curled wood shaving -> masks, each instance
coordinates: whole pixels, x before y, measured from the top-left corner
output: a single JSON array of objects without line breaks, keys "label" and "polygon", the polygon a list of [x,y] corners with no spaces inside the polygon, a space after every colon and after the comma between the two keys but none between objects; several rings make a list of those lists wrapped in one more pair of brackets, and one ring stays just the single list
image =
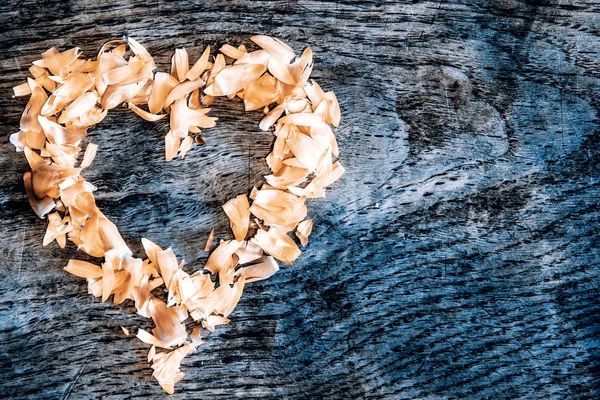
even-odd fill
[{"label": "curled wood shaving", "polygon": [[279,270],[279,266],[273,257],[267,256],[265,261],[245,267],[241,268],[237,271],[236,270],[235,276],[239,278],[244,278],[246,283],[254,282],[266,279],[272,276]]},{"label": "curled wood shaving", "polygon": [[[250,52],[243,46],[223,45],[212,63],[209,45],[190,69],[187,49],[175,49],[170,73],[159,71],[149,51],[133,38],[108,42],[100,50],[96,59],[82,59],[78,47],[62,51],[52,47],[29,67],[32,77],[13,88],[15,96],[30,96],[20,121],[20,130],[9,137],[15,149],[24,153],[31,170],[24,173],[23,178],[27,198],[38,216],[48,218],[43,246],[56,241],[61,248],[69,241],[90,256],[104,258],[100,265],[81,260],[70,260],[64,270],[73,275],[87,279],[89,294],[117,304],[131,299],[139,315],[152,319],[155,327],[150,332],[139,328],[136,337],[149,345],[148,362],[152,363],[153,375],[167,393],[173,393],[175,384],[184,376],[179,367],[183,358],[201,344],[201,328],[212,332],[216,326],[227,324],[247,284],[269,278],[280,269],[278,262],[290,264],[300,256],[300,249],[290,235],[293,231],[303,246],[307,245],[313,222],[307,218],[306,198],[325,197],[325,189],[343,175],[344,169],[336,160],[338,148],[331,126],[339,126],[341,114],[337,97],[309,79],[313,66],[313,54],[309,47],[297,58],[293,49],[279,39],[258,34],[250,39],[262,49]],[[98,145],[88,143],[79,165],[78,160],[88,129],[102,121],[109,110],[123,105],[143,119],[153,122],[169,117],[169,132],[165,137],[165,159],[170,161],[191,151],[194,143],[205,144],[200,131],[215,126],[216,118],[206,115],[212,110],[207,107],[219,96],[242,99],[246,110],[261,110],[265,114],[258,127],[264,131],[274,128],[275,143],[266,159],[271,173],[265,176],[267,184],[225,202],[223,209],[229,220],[234,239],[222,241],[211,253],[203,269],[188,274],[171,248],[164,249],[143,237],[142,242],[147,258],[135,258],[116,227],[97,207],[93,193],[97,189],[81,176],[81,171],[90,166],[98,150]],[[167,302],[156,297],[153,290],[162,287],[167,294]],[[183,323],[191,319],[196,325],[189,336]],[[210,252],[214,239],[213,228],[204,249]],[[218,286],[210,277],[218,273]],[[157,352],[158,347],[169,352]]]},{"label": "curled wood shaving", "polygon": [[214,240],[214,228],[212,228],[206,243],[205,246],[204,250],[208,252],[211,248],[213,244]]},{"label": "curled wood shaving", "polygon": [[247,196],[245,195],[240,195],[235,198],[230,200],[222,206],[223,209],[229,218],[230,220],[230,225],[237,241],[243,241],[248,231],[250,219],[250,207]]},{"label": "curled wood shaving", "polygon": [[197,61],[191,69],[189,69],[185,75],[185,78],[191,81],[197,80],[203,72],[208,68],[208,61],[210,54],[210,46],[207,46],[205,50]]},{"label": "curled wood shaving", "polygon": [[306,246],[308,243],[308,237],[311,233],[312,231],[313,223],[311,219],[303,221],[298,225],[296,232],[295,231],[296,235],[300,240],[303,246]]}]

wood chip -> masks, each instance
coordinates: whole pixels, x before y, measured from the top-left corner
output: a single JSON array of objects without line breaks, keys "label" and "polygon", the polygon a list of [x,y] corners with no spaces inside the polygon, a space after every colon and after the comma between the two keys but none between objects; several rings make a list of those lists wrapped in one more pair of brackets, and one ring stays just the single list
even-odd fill
[{"label": "wood chip", "polygon": [[243,241],[248,231],[250,219],[250,208],[247,196],[245,195],[240,195],[235,198],[230,200],[222,206],[223,209],[230,219],[230,226],[237,241]]},{"label": "wood chip", "polygon": [[208,252],[212,247],[214,241],[214,237],[215,233],[214,228],[212,228],[206,243],[205,246],[204,250]]}]

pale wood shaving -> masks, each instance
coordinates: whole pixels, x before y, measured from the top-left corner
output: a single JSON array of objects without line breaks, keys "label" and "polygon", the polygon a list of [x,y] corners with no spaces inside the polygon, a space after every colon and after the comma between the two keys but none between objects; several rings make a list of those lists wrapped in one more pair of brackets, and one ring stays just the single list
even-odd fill
[{"label": "pale wood shaving", "polygon": [[185,75],[185,78],[191,81],[197,80],[205,70],[209,68],[208,63],[209,58],[210,54],[210,46],[207,46],[203,53],[194,65],[188,71]]},{"label": "pale wood shaving", "polygon": [[215,233],[214,228],[212,228],[206,243],[205,246],[204,250],[208,252],[212,247],[214,241],[214,237]]},{"label": "pale wood shaving", "polygon": [[308,244],[308,236],[311,234],[313,225],[313,221],[309,219],[299,223],[296,231],[296,235],[300,240],[302,245],[305,246]]},{"label": "pale wood shaving", "polygon": [[235,273],[235,277],[244,278],[246,283],[254,282],[266,279],[272,276],[279,270],[279,266],[273,257],[269,256],[262,262],[241,268]]},{"label": "pale wood shaving", "polygon": [[229,218],[230,220],[230,225],[237,241],[243,241],[245,238],[248,231],[250,219],[250,206],[246,195],[240,195],[235,198],[230,200],[222,206],[223,209]]}]

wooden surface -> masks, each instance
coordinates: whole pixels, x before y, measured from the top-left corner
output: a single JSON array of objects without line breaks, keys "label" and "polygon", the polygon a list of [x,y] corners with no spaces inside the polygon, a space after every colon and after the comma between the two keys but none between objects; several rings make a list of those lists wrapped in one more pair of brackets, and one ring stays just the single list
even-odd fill
[{"label": "wooden surface", "polygon": [[[599,170],[600,4],[596,1],[440,1],[370,2],[116,1],[20,1],[0,4],[0,123],[3,139],[0,146],[0,397],[18,399],[165,398],[145,360],[147,346],[123,335],[120,327],[148,327],[148,321],[135,315],[131,305],[103,304],[86,293],[85,282],[62,271],[69,257],[84,257],[73,248],[41,247],[45,225],[29,208],[20,179],[27,163],[6,140],[16,130],[26,99],[11,99],[11,87],[25,79],[28,65],[49,47],[80,46],[90,58],[105,40],[130,34],[147,46],[164,71],[175,46],[186,46],[194,60],[205,45],[249,44],[249,36],[259,33],[279,36],[298,50],[310,45],[316,55],[315,80],[337,93],[343,113],[342,125],[336,130],[346,174],[327,194],[327,200],[310,201],[309,214],[316,221],[311,242],[297,263],[267,281],[249,285],[229,325],[205,337],[205,345],[183,362],[184,377],[171,399],[277,398],[282,399],[432,399],[455,398],[600,399],[600,249]],[[192,266],[201,266],[207,255],[202,249],[212,226],[221,239],[230,234],[220,204],[260,183],[273,136],[257,130],[258,113],[243,113],[240,102],[220,100],[214,108],[218,126],[205,132],[208,145],[194,149],[183,161],[163,162],[163,139],[168,123],[145,123],[129,112],[114,110],[89,138],[101,148],[87,179],[96,185],[100,208],[116,223],[138,256],[141,236],[172,248]]]}]

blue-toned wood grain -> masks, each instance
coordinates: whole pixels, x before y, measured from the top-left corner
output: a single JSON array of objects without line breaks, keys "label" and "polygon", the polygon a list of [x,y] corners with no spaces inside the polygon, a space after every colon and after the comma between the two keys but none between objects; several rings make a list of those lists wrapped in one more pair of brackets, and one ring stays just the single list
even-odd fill
[{"label": "blue-toned wood grain", "polygon": [[[455,398],[600,399],[600,247],[599,172],[600,4],[595,1],[356,1],[340,2],[148,1],[22,1],[0,4],[0,206],[0,397],[18,399],[163,398],[145,359],[147,346],[123,335],[120,327],[147,327],[148,321],[135,315],[132,305],[103,304],[86,293],[85,283],[61,270],[69,258],[82,256],[73,248],[41,247],[45,224],[30,211],[20,179],[27,163],[8,143],[8,135],[16,130],[26,99],[12,99],[11,87],[26,79],[28,65],[49,47],[80,46],[90,58],[105,40],[130,34],[146,45],[164,70],[175,47],[185,46],[194,60],[206,45],[245,44],[257,32],[281,37],[298,50],[310,45],[316,56],[314,78],[337,93],[343,113],[342,125],[336,130],[346,174],[327,194],[327,200],[310,201],[309,212],[316,224],[310,243],[299,260],[267,281],[249,285],[228,326],[219,327],[183,365],[184,377],[171,399],[277,398],[282,399],[438,399]],[[201,266],[208,254],[201,250],[213,225],[221,239],[230,234],[220,204],[260,183],[273,136],[257,129],[259,114],[243,113],[240,102],[219,100],[213,109],[219,125],[205,132],[208,145],[193,149],[185,159],[166,164],[162,158],[167,123],[148,124],[125,110],[111,112],[102,125],[92,128],[90,137],[101,149],[86,178],[97,186],[100,207],[118,226],[139,256],[141,236],[172,248],[192,266]]]}]

